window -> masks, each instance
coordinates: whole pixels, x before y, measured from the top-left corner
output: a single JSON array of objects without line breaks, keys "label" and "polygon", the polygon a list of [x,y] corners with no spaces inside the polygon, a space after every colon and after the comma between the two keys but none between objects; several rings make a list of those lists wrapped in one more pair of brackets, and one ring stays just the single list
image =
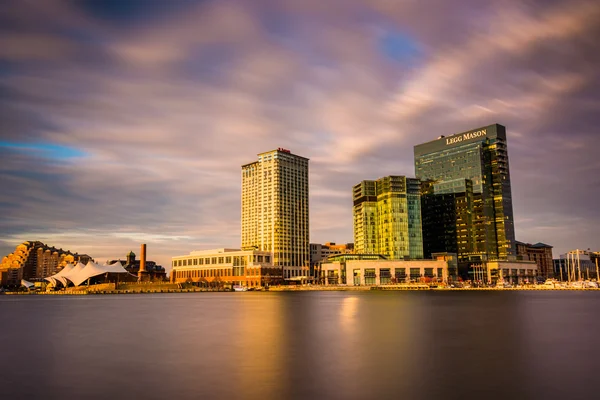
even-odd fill
[{"label": "window", "polygon": [[421,277],[420,268],[410,268],[410,279],[413,280],[417,280]]},{"label": "window", "polygon": [[380,269],[380,284],[382,285],[386,284],[390,284],[391,280],[391,272],[389,268],[384,268],[386,269]]},{"label": "window", "polygon": [[404,268],[395,268],[394,275],[398,282],[399,281],[405,281],[406,277],[406,269]]},{"label": "window", "polygon": [[375,285],[376,281],[376,274],[375,269],[365,269],[365,275],[364,273],[365,279],[365,284],[368,285]]}]

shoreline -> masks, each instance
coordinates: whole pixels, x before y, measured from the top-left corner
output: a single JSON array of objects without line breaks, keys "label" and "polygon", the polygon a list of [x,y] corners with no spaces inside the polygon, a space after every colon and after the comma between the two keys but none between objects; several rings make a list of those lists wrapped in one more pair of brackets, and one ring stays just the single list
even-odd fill
[{"label": "shoreline", "polygon": [[[432,288],[425,285],[387,286],[322,286],[281,286],[271,287],[267,290],[257,290],[249,292],[310,292],[351,291],[359,291],[363,292],[370,291],[426,291],[430,292],[481,291],[493,292],[516,291],[600,291],[600,288],[557,288],[535,287],[509,288],[452,288],[442,287]],[[27,292],[6,292],[0,293],[0,295],[23,296],[35,295],[46,296],[100,295],[154,294],[172,293],[197,293],[234,292],[233,290],[225,289],[191,288],[145,289],[141,287],[124,290],[80,290],[36,292],[37,291]]]}]

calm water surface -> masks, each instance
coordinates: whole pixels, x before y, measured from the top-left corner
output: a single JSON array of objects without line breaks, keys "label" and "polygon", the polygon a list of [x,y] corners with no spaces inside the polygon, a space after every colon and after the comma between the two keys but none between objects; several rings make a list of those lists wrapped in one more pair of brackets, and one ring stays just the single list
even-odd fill
[{"label": "calm water surface", "polygon": [[506,399],[600,399],[600,292],[446,292],[440,293],[406,292],[335,292],[257,293],[240,293],[86,296],[78,297],[0,296],[0,399],[132,399]]}]

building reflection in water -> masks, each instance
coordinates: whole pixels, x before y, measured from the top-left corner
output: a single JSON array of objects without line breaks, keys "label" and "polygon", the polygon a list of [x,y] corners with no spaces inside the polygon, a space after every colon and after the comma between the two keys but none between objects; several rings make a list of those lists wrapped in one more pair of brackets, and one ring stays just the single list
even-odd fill
[{"label": "building reflection in water", "polygon": [[283,398],[283,356],[284,316],[282,308],[282,298],[275,294],[258,294],[248,293],[238,306],[237,319],[233,322],[236,327],[231,339],[231,344],[237,356],[230,361],[236,366],[235,378],[236,385],[245,398]]},{"label": "building reflection in water", "polygon": [[342,300],[340,314],[340,323],[344,334],[353,334],[355,331],[356,318],[357,314],[359,298],[354,296],[352,297],[347,297]]}]

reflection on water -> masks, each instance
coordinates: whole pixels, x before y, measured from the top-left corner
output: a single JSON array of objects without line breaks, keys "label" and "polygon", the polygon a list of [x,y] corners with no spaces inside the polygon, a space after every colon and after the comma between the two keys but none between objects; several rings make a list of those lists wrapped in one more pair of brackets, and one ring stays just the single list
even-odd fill
[{"label": "reflection on water", "polygon": [[2,360],[0,364],[0,397],[5,398],[64,398],[233,399],[326,399],[537,398],[595,398],[595,376],[598,363],[597,337],[600,327],[596,314],[600,304],[600,294],[594,292],[424,293],[385,292],[259,293],[224,293],[66,297],[0,296],[0,337]]},{"label": "reflection on water", "polygon": [[257,392],[262,393],[267,392],[278,398],[282,398],[284,389],[282,379],[283,364],[282,341],[284,336],[282,320],[281,298],[272,295],[269,301],[263,301],[263,298],[254,296],[246,298],[242,304],[243,311],[233,333],[234,337],[232,343],[235,355],[232,359],[232,363],[237,369],[234,379],[240,380],[239,390],[243,393]]},{"label": "reflection on water", "polygon": [[346,334],[351,334],[353,330],[354,326],[356,322],[356,317],[359,298],[355,296],[351,296],[343,299],[341,304],[340,317],[341,326]]}]

